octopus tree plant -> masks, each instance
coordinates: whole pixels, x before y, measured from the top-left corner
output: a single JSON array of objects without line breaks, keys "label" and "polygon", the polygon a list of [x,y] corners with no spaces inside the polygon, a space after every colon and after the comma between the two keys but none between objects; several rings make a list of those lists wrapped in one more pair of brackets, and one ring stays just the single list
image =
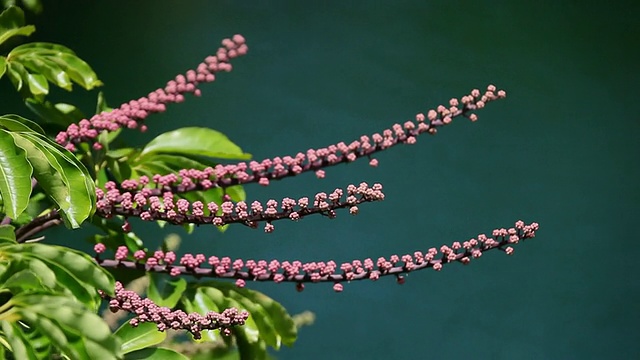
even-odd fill
[{"label": "octopus tree plant", "polygon": [[[222,229],[235,223],[273,233],[277,221],[297,221],[305,217],[323,215],[333,219],[341,212],[357,215],[363,205],[385,199],[382,184],[350,184],[332,191],[312,193],[307,197],[272,199],[264,203],[246,200],[244,185],[263,185],[313,171],[320,179],[331,166],[366,159],[372,167],[378,165],[375,154],[401,144],[414,144],[422,134],[434,135],[457,117],[477,121],[476,111],[507,94],[491,85],[416,115],[415,119],[392,125],[381,132],[316,149],[303,149],[295,154],[257,161],[221,133],[211,129],[188,127],[161,134],[142,148],[115,148],[114,141],[124,129],[146,131],[152,115],[165,111],[168,105],[201,96],[201,86],[234,69],[231,62],[249,52],[243,36],[233,35],[201,63],[144,96],[110,109],[100,93],[96,115],[86,117],[73,105],[47,101],[50,84],[70,91],[74,84],[89,90],[103,85],[89,65],[64,45],[38,42],[20,44],[0,56],[0,78],[8,78],[40,121],[36,122],[16,115],[0,115],[0,192],[2,199],[0,233],[0,349],[6,357],[22,359],[47,358],[95,359],[136,358],[185,358],[185,348],[165,341],[167,331],[181,331],[201,343],[200,351],[210,354],[234,353],[241,358],[265,358],[267,348],[293,344],[298,333],[295,321],[279,303],[248,287],[253,282],[293,283],[300,292],[306,285],[327,282],[339,293],[348,282],[393,277],[400,284],[408,272],[431,269],[437,271],[452,263],[466,264],[494,248],[512,255],[514,244],[535,236],[539,224],[522,222],[459,242],[403,254],[339,263],[327,258],[305,263],[292,259],[238,259],[210,254],[179,254],[169,241],[160,248],[149,248],[132,230],[131,219],[181,226],[191,229],[196,225]],[[40,232],[63,224],[70,230],[89,225],[97,230],[91,238],[95,254],[48,244]],[[10,7],[0,15],[0,46],[32,33],[36,28],[24,24],[24,15],[18,7]],[[98,314],[102,303],[111,311],[131,314],[114,333]],[[128,289],[113,275],[125,273],[128,279],[143,278],[147,283],[136,292]]]}]

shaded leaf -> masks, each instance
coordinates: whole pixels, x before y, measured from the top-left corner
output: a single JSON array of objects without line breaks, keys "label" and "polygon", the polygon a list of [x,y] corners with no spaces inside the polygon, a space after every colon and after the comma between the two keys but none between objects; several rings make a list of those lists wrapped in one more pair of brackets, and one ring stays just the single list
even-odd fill
[{"label": "shaded leaf", "polygon": [[22,270],[12,274],[2,285],[2,287],[9,290],[14,293],[18,293],[24,291],[45,291],[47,290],[42,283],[40,278],[37,274],[32,271],[28,270]]},{"label": "shaded leaf", "polygon": [[149,348],[141,350],[126,354],[124,358],[126,360],[153,360],[157,359],[168,360],[188,360],[190,359],[186,356],[173,350],[164,348]]},{"label": "shaded leaf", "polygon": [[164,306],[170,308],[174,308],[182,296],[187,286],[187,283],[185,279],[181,277],[176,278],[174,277],[168,278],[162,274],[154,273],[149,273],[149,286],[147,290],[147,296],[159,306]]},{"label": "shaded leaf", "polygon": [[33,168],[29,162],[27,154],[21,147],[17,146],[11,133],[0,128],[0,191],[4,204],[4,208],[7,215],[12,218],[16,218],[27,208],[32,190],[31,183],[31,177],[33,172]]},{"label": "shaded leaf", "polygon": [[29,25],[24,27],[24,12],[18,7],[12,6],[0,13],[0,44],[4,43],[8,39],[14,36],[22,35],[27,37],[35,31],[35,26]]},{"label": "shaded leaf", "polygon": [[149,322],[142,323],[135,327],[131,326],[128,322],[126,322],[116,330],[115,335],[120,338],[122,344],[121,349],[123,354],[125,354],[149,347],[161,343],[166,337],[166,332],[159,331],[155,323]]},{"label": "shaded leaf", "polygon": [[36,123],[32,121],[22,117],[18,115],[11,114],[8,114],[0,116],[0,126],[8,130],[13,131],[36,132],[41,134],[45,133],[43,129]]},{"label": "shaded leaf", "polygon": [[101,267],[87,254],[76,250],[60,246],[32,243],[28,244],[20,244],[22,254],[32,254],[39,259],[49,264],[55,265],[63,269],[80,282],[94,289],[100,289],[111,295],[115,284],[113,279],[109,273]]},{"label": "shaded leaf", "polygon": [[1,321],[2,329],[8,341],[11,346],[11,351],[15,359],[24,359],[33,360],[37,359],[36,355],[32,347],[29,342],[25,337],[18,323],[14,322],[5,321]]},{"label": "shaded leaf", "polygon": [[119,339],[111,334],[109,327],[101,318],[81,304],[67,297],[41,294],[23,294],[15,295],[10,301],[14,309],[26,322],[43,329],[42,333],[47,335],[55,346],[60,348],[72,358],[85,359],[116,359],[120,354],[120,346]]},{"label": "shaded leaf", "polygon": [[0,246],[8,244],[12,244],[16,243],[15,229],[13,226],[9,225],[0,225]]},{"label": "shaded leaf", "polygon": [[36,96],[40,95],[44,95],[48,94],[49,90],[47,79],[43,75],[39,74],[27,73],[27,80],[29,88],[30,93]]},{"label": "shaded leaf", "polygon": [[2,56],[0,56],[0,79],[4,75],[6,71],[7,65],[6,57]]},{"label": "shaded leaf", "polygon": [[25,100],[25,105],[44,122],[56,124],[64,128],[73,123],[76,123],[85,118],[84,114],[74,106],[69,104],[61,103],[54,104],[48,101],[41,102],[34,99],[29,98]]},{"label": "shaded leaf", "polygon": [[180,154],[196,156],[204,156],[225,159],[234,159],[245,160],[251,158],[251,154],[244,153],[238,146],[231,141],[223,134],[219,132],[208,128],[196,127],[187,127],[161,134],[155,138],[144,147],[141,156],[147,156],[160,153]]}]

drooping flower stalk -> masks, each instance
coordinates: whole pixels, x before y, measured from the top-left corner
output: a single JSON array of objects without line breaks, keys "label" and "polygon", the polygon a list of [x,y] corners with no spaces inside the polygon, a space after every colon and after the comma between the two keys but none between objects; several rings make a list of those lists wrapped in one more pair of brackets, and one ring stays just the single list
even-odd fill
[{"label": "drooping flower stalk", "polygon": [[150,191],[146,189],[134,194],[127,192],[122,193],[115,187],[115,183],[111,182],[105,185],[107,192],[97,189],[97,214],[107,218],[116,215],[128,217],[138,217],[146,221],[165,221],[175,224],[211,224],[219,226],[235,223],[239,223],[255,228],[261,220],[266,222],[265,232],[273,232],[272,222],[277,220],[286,219],[296,221],[308,215],[321,214],[334,218],[338,209],[347,208],[352,215],[356,215],[359,210],[358,205],[364,202],[379,201],[384,199],[381,184],[375,184],[371,187],[363,182],[359,186],[349,185],[346,190],[346,197],[343,190],[338,188],[329,194],[322,192],[316,194],[312,201],[306,197],[298,199],[284,198],[280,203],[272,198],[264,204],[257,201],[248,204],[243,201],[236,203],[225,201],[221,205],[211,202],[205,205],[200,201],[190,202],[184,199],[174,200],[174,194],[170,191],[163,193],[161,197],[150,195]]},{"label": "drooping flower stalk", "polygon": [[202,91],[198,88],[198,84],[212,82],[216,79],[215,74],[222,71],[229,73],[232,69],[231,60],[239,56],[245,55],[248,50],[244,37],[240,35],[235,35],[230,39],[224,39],[221,47],[217,50],[216,54],[208,57],[194,69],[189,70],[184,74],[178,75],[167,83],[164,88],[160,88],[136,100],[132,100],[109,112],[105,111],[95,115],[89,119],[83,119],[77,124],[71,124],[66,130],[59,133],[54,140],[71,151],[75,151],[76,145],[81,142],[87,142],[92,143],[95,150],[99,149],[103,146],[95,140],[100,133],[105,130],[109,132],[115,131],[123,127],[131,129],[139,128],[142,132],[147,130],[143,122],[151,114],[165,112],[167,104],[184,102],[186,93],[191,93],[196,96],[200,96]]},{"label": "drooping flower stalk", "polygon": [[96,260],[101,266],[109,268],[121,268],[170,274],[174,276],[185,274],[201,277],[206,277],[236,279],[236,285],[243,287],[248,281],[295,282],[299,290],[304,287],[304,283],[330,282],[336,284],[333,290],[342,291],[342,283],[366,279],[375,280],[385,276],[396,276],[399,283],[404,283],[403,274],[430,268],[440,272],[444,265],[456,262],[467,264],[480,257],[486,252],[497,248],[509,255],[514,253],[513,245],[534,237],[539,225],[535,222],[527,225],[522,221],[517,221],[513,227],[508,229],[504,228],[492,230],[491,237],[483,234],[463,242],[454,242],[450,245],[443,246],[400,256],[392,255],[387,258],[381,257],[374,261],[370,258],[342,263],[339,267],[334,260],[303,263],[299,261],[261,260],[253,260],[233,259],[226,257],[185,254],[179,260],[174,252],[155,251],[153,254],[140,250],[131,255],[125,246],[119,247],[113,259],[105,259],[100,256],[106,251],[106,246],[99,244],[95,245]]},{"label": "drooping flower stalk", "polygon": [[400,144],[414,144],[418,136],[425,133],[436,134],[437,128],[451,123],[454,118],[462,116],[467,117],[473,121],[477,121],[477,115],[471,112],[482,108],[489,102],[506,97],[505,91],[496,89],[494,85],[489,85],[483,94],[477,89],[472,90],[470,94],[464,96],[459,100],[455,98],[451,99],[448,107],[442,105],[428,111],[426,116],[420,113],[415,116],[415,121],[408,120],[402,125],[396,123],[389,128],[370,136],[364,135],[348,144],[343,142],[316,149],[310,149],[292,156],[282,156],[260,161],[240,162],[236,164],[219,164],[214,168],[210,167],[203,170],[193,169],[183,169],[177,174],[159,174],[151,178],[143,176],[138,179],[125,180],[117,186],[123,191],[137,192],[142,190],[150,191],[150,195],[158,196],[165,192],[170,191],[176,194],[219,187],[223,188],[240,184],[258,183],[265,187],[272,181],[313,171],[321,178],[325,176],[325,168],[367,157],[371,166],[378,166],[378,160],[371,158],[374,154]]},{"label": "drooping flower stalk", "polygon": [[232,326],[243,326],[249,315],[247,311],[240,311],[235,308],[226,309],[221,313],[211,311],[203,315],[196,313],[192,313],[188,314],[181,310],[174,310],[156,305],[153,301],[147,298],[142,298],[133,291],[126,290],[120,282],[115,282],[115,294],[113,298],[108,297],[105,293],[101,292],[102,297],[109,300],[109,308],[113,313],[121,310],[134,314],[134,317],[128,321],[132,326],[137,327],[140,323],[151,322],[156,323],[159,331],[164,331],[169,329],[176,330],[185,330],[190,332],[195,339],[200,339],[202,330],[214,330],[219,329],[223,335],[230,335]]}]

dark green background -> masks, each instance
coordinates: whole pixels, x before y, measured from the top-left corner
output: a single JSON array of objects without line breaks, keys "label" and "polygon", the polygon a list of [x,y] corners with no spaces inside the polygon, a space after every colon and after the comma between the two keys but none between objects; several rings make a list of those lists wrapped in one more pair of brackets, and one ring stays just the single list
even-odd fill
[{"label": "dark green background", "polygon": [[[157,134],[182,126],[209,126],[225,133],[258,159],[295,153],[377,132],[490,82],[507,90],[508,98],[481,110],[477,124],[460,119],[434,137],[421,137],[416,145],[399,147],[379,155],[380,167],[373,169],[363,162],[328,169],[324,181],[307,174],[265,187],[247,186],[250,199],[297,197],[365,181],[383,183],[387,197],[384,202],[364,205],[356,218],[341,212],[336,220],[313,217],[297,223],[279,222],[273,235],[236,226],[222,235],[212,228],[202,228],[184,241],[183,250],[235,257],[341,261],[406,253],[469,238],[521,219],[542,224],[537,238],[517,246],[513,257],[491,252],[467,267],[452,264],[439,273],[428,271],[409,274],[406,284],[399,287],[393,279],[346,284],[344,293],[334,294],[330,284],[310,285],[300,294],[291,285],[249,284],[282,302],[293,314],[308,309],[318,314],[314,326],[302,329],[296,346],[276,354],[281,359],[417,358],[544,359],[628,359],[640,357],[640,290],[637,259],[640,192],[638,95],[640,52],[637,2],[555,1],[504,1],[284,2],[204,1],[121,1],[97,2],[45,1],[45,13],[36,19],[38,39],[66,44],[89,62],[105,83],[104,90],[112,106],[146,94],[214,52],[223,37],[244,33],[250,47],[249,55],[234,62],[234,71],[203,87],[203,99],[192,99],[148,120],[149,133],[130,132],[130,141],[141,146]],[[1,80],[2,112],[25,113],[7,80]],[[90,112],[96,95],[77,91],[72,99]],[[158,242],[164,233],[152,226],[133,229],[151,241]],[[71,99],[60,91],[58,99]]]}]

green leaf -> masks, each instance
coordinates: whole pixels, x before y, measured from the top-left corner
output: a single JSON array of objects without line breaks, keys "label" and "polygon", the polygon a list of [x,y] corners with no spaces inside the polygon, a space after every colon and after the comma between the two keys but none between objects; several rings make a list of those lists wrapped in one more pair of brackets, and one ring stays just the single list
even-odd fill
[{"label": "green leaf", "polygon": [[264,341],[251,341],[244,327],[240,327],[238,328],[234,328],[232,331],[236,339],[236,343],[240,354],[240,359],[244,360],[246,359],[259,360],[263,360],[268,358],[266,349],[266,345]]},{"label": "green leaf", "polygon": [[[59,79],[52,82],[58,84],[60,82],[64,83],[64,79],[59,75],[54,75],[60,70],[65,73],[68,78],[88,90],[103,85],[95,73],[87,63],[81,59],[70,49],[61,45],[49,43],[35,42],[21,45],[15,48],[10,52],[8,57],[11,63],[15,62],[29,64],[35,69],[39,66],[46,67],[46,70],[39,70],[47,76]],[[62,88],[71,89],[66,82]],[[41,63],[36,63],[35,60],[41,60]]]},{"label": "green leaf", "polygon": [[43,129],[36,123],[32,121],[17,115],[11,114],[8,114],[0,116],[0,126],[8,130],[13,131],[36,132],[44,135],[45,133]]},{"label": "green leaf", "polygon": [[185,279],[181,277],[175,278],[168,278],[162,274],[153,273],[149,273],[149,286],[147,290],[147,296],[159,306],[174,308],[182,296],[187,286],[187,283]]},{"label": "green leaf", "polygon": [[4,75],[6,71],[7,65],[6,57],[2,56],[0,56],[0,79]]},{"label": "green leaf", "polygon": [[0,193],[2,197],[6,214],[11,218],[16,218],[27,208],[32,190],[31,183],[31,177],[33,172],[33,168],[28,160],[27,154],[21,147],[17,146],[11,133],[0,128]]},{"label": "green leaf", "polygon": [[29,91],[34,95],[44,95],[48,94],[49,90],[47,79],[43,75],[39,74],[34,74],[30,73],[27,75],[27,79],[29,87]]},{"label": "green leaf", "polygon": [[[288,346],[292,346],[297,337],[297,328],[292,318],[283,306],[271,298],[258,291],[243,288],[239,288],[233,284],[224,282],[216,282],[215,286],[223,291],[225,295],[236,300],[243,305],[255,320],[260,327],[261,334],[272,329],[281,339],[282,343]],[[267,341],[270,346],[272,344]]]},{"label": "green leaf", "polygon": [[[196,312],[203,315],[211,311],[220,312],[220,309],[216,303],[224,303],[224,297],[219,297],[216,301],[211,297],[201,288],[190,287],[185,293],[181,300],[185,311],[189,313]],[[206,341],[217,342],[221,337],[218,331],[207,330],[202,332],[202,341]]]},{"label": "green leaf", "polygon": [[7,244],[12,244],[16,243],[16,241],[15,230],[13,226],[9,225],[0,225],[0,246]]},{"label": "green leaf", "polygon": [[33,360],[37,359],[36,355],[34,350],[22,331],[19,324],[15,322],[3,321],[1,323],[3,331],[7,339],[11,346],[11,350],[14,358],[17,359],[24,359]]},{"label": "green leaf", "polygon": [[31,98],[25,99],[25,105],[43,121],[47,123],[53,123],[65,128],[72,123],[76,123],[85,118],[84,114],[74,106],[66,103],[60,103],[54,104],[48,101],[41,102]]},{"label": "green leaf", "polygon": [[113,108],[109,107],[107,104],[106,98],[103,92],[101,90],[98,94],[96,109],[96,114],[98,114],[104,112],[109,112],[113,110]]},{"label": "green leaf", "polygon": [[146,145],[141,154],[143,156],[149,156],[154,154],[163,153],[179,154],[195,156],[202,156],[225,159],[234,159],[245,160],[251,158],[251,154],[244,153],[238,146],[231,141],[223,134],[217,131],[211,129],[199,127],[186,127],[162,134],[154,139]]},{"label": "green leaf", "polygon": [[54,265],[62,269],[71,276],[84,285],[96,290],[102,290],[111,295],[114,287],[114,279],[105,269],[101,267],[87,254],[76,250],[60,246],[49,245],[33,243],[28,244],[21,244],[21,252],[24,254],[31,254],[50,265]]},{"label": "green leaf", "polygon": [[[278,349],[280,341],[287,346],[292,346],[297,337],[297,329],[293,320],[284,307],[276,301],[260,292],[244,288],[239,288],[233,284],[226,282],[211,281],[206,283],[202,283],[202,286],[213,286],[206,289],[216,288],[223,293],[226,300],[232,299],[236,301],[240,304],[239,308],[243,308],[250,312],[250,319],[253,318],[258,326],[261,336],[270,345]],[[269,334],[265,338],[265,334],[271,332],[277,335],[276,347],[269,340]],[[212,290],[206,290],[208,295],[212,294]],[[226,306],[235,306],[227,304]]]},{"label": "green leaf", "polygon": [[[18,91],[22,89],[23,82],[22,77],[20,72],[15,69],[15,65],[9,62],[7,62],[6,71],[7,75],[9,78],[11,82]],[[18,64],[17,64],[18,67],[22,65]]]},{"label": "green leaf", "polygon": [[14,36],[22,35],[27,37],[35,31],[35,26],[29,25],[24,27],[24,13],[19,7],[11,6],[0,14],[0,44],[4,43],[8,39]]},{"label": "green leaf", "polygon": [[0,276],[0,283],[6,283],[13,274],[23,270],[29,271],[37,275],[40,283],[41,284],[49,289],[57,289],[58,287],[56,276],[54,272],[42,261],[38,259],[30,258],[26,257],[19,253],[9,254],[7,253],[14,247],[4,247],[3,250],[5,257],[8,257],[10,263],[8,268]]},{"label": "green leaf", "polygon": [[173,350],[164,348],[149,348],[141,350],[126,354],[124,358],[126,360],[154,360],[158,359],[167,360],[188,360],[190,359],[186,356]]},{"label": "green leaf", "polygon": [[67,227],[76,228],[95,211],[95,203],[96,199],[95,186],[83,164],[71,153],[46,137],[35,133],[13,133],[15,142],[27,152],[28,159],[34,168],[34,175],[47,194],[54,200],[61,210],[61,214]]},{"label": "green leaf", "polygon": [[9,72],[8,74],[14,85],[18,91],[29,91],[28,87],[27,89],[23,88],[24,84],[28,82],[28,72],[25,67],[21,64],[13,61],[9,61],[8,64],[7,69]]},{"label": "green leaf", "polygon": [[32,271],[28,270],[21,270],[21,271],[13,273],[2,285],[3,288],[8,289],[13,293],[18,293],[24,291],[44,291],[48,290],[45,288],[38,275]]},{"label": "green leaf", "polygon": [[47,335],[54,345],[59,348],[71,358],[84,359],[115,359],[121,355],[119,339],[111,334],[109,327],[101,318],[81,304],[65,296],[59,296],[40,294],[26,294],[22,293],[15,296],[9,301],[13,306],[12,310],[17,312],[26,322],[42,329],[42,333]]},{"label": "green leaf", "polygon": [[24,57],[19,59],[19,62],[33,73],[39,74],[43,75],[46,79],[59,87],[69,91],[72,91],[72,83],[67,73],[55,62],[47,58]]},{"label": "green leaf", "polygon": [[142,349],[147,348],[160,343],[166,338],[166,332],[159,331],[156,324],[151,322],[142,323],[135,327],[131,326],[127,321],[116,330],[115,335],[120,338],[122,344],[121,349],[123,354],[130,353]]}]

